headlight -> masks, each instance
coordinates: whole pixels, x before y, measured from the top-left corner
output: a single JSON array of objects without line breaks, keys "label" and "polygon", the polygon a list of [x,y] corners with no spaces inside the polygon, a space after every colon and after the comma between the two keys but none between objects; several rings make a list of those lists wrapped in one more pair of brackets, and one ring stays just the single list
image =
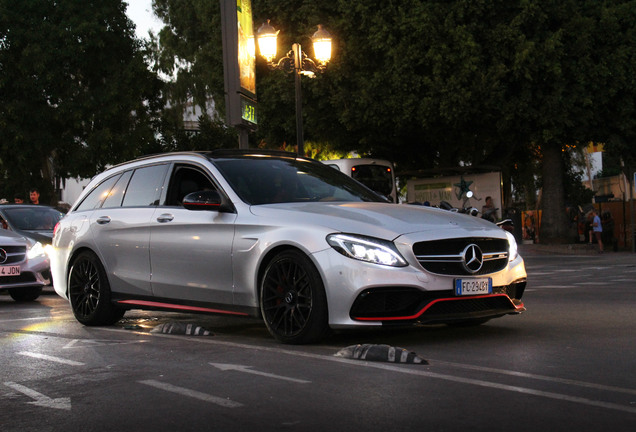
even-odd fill
[{"label": "headlight", "polygon": [[509,262],[512,261],[517,258],[518,254],[518,249],[516,241],[514,237],[510,232],[506,231],[506,235],[508,239],[509,247]]},{"label": "headlight", "polygon": [[27,251],[27,257],[28,259],[32,259],[45,255],[45,253],[43,245],[39,242],[36,242],[30,246]]},{"label": "headlight", "polygon": [[327,241],[335,250],[344,255],[351,258],[372,263],[398,267],[407,266],[407,262],[399,253],[392,242],[374,238],[345,234],[332,234],[327,237]]}]

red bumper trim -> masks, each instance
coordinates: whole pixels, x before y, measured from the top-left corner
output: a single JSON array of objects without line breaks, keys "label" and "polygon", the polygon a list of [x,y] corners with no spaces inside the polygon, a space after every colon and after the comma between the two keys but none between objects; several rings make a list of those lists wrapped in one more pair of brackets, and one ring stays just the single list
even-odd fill
[{"label": "red bumper trim", "polygon": [[362,321],[403,321],[414,320],[418,318],[434,305],[440,302],[453,301],[458,301],[483,298],[504,297],[509,300],[515,311],[520,312],[526,310],[522,302],[514,302],[505,294],[490,294],[488,295],[454,297],[437,299],[432,301],[415,314],[408,316],[382,317],[354,317],[355,320]]}]

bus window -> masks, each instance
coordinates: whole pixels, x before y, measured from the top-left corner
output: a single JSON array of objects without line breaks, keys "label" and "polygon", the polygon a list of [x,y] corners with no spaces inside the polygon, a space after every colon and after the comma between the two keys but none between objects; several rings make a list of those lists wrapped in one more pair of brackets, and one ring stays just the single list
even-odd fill
[{"label": "bus window", "polygon": [[367,158],[350,158],[348,159],[342,159],[323,161],[323,163],[337,169],[358,181],[377,193],[387,197],[394,203],[398,202],[395,176],[392,162],[384,160]]}]

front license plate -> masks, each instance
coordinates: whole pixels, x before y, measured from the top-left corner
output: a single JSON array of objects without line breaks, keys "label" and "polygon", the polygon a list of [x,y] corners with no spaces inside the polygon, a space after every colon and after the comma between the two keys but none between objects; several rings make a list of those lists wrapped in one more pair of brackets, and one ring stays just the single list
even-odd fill
[{"label": "front license plate", "polygon": [[492,278],[470,278],[468,279],[455,279],[455,294],[458,296],[462,296],[484,294],[488,294],[492,293]]},{"label": "front license plate", "polygon": [[20,266],[0,266],[0,276],[19,276],[20,274]]}]

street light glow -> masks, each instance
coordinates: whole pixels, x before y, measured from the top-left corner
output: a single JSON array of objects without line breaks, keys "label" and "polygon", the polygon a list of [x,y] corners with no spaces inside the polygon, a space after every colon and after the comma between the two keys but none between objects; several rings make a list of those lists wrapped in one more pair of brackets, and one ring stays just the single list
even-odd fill
[{"label": "street light glow", "polygon": [[261,55],[266,58],[267,61],[270,62],[276,57],[277,51],[277,36],[279,31],[270,25],[270,20],[267,20],[267,22],[261,25],[257,32],[257,37],[259,50]]},{"label": "street light glow", "polygon": [[326,63],[330,60],[331,56],[331,36],[329,32],[324,29],[322,25],[318,25],[318,29],[312,37],[314,49],[314,54],[316,59],[321,63]]}]

